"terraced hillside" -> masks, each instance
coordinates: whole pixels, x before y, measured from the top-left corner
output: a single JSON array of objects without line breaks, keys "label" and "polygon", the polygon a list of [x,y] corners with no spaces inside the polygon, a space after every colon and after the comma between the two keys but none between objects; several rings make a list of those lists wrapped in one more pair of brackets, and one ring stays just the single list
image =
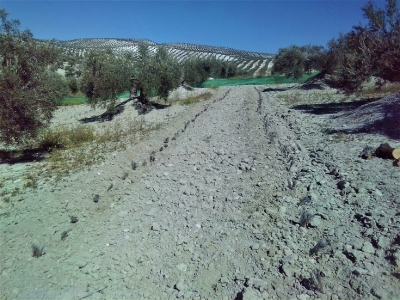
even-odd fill
[{"label": "terraced hillside", "polygon": [[140,42],[148,43],[151,50],[155,51],[158,46],[165,46],[180,62],[192,56],[199,57],[214,57],[223,61],[229,61],[237,63],[237,66],[251,76],[264,76],[269,75],[272,65],[271,61],[274,56],[270,54],[237,50],[231,48],[200,45],[185,43],[174,43],[158,44],[152,41],[143,39],[124,39],[102,38],[89,38],[85,39],[78,39],[66,41],[56,41],[57,45],[65,49],[68,54],[75,55],[84,56],[87,51],[93,49],[112,49],[115,53],[130,52],[136,52]]}]

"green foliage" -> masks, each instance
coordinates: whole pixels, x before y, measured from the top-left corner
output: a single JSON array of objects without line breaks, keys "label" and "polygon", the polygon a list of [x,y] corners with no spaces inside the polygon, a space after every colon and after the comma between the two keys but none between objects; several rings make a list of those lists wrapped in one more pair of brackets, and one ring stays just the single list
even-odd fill
[{"label": "green foliage", "polygon": [[86,97],[68,97],[70,98],[65,98],[61,101],[57,103],[57,105],[62,106],[72,106],[76,105],[87,104],[87,102],[88,102]]},{"label": "green foliage", "polygon": [[278,73],[283,73],[287,76],[297,77],[312,70],[319,70],[323,73],[332,75],[338,86],[347,93],[360,92],[363,85],[373,75],[383,80],[378,82],[378,88],[382,87],[384,81],[399,82],[400,78],[400,14],[396,0],[386,0],[386,5],[384,9],[376,7],[371,0],[361,8],[368,22],[367,26],[354,26],[352,31],[346,34],[342,34],[336,39],[332,39],[328,44],[327,51],[320,47],[310,46],[302,47],[294,46],[280,49],[274,63],[273,72]]},{"label": "green foliage", "polygon": [[287,48],[283,48],[279,49],[278,55],[274,58],[274,64],[272,72],[276,74],[284,74],[287,78],[292,76],[296,79],[300,78],[304,73],[309,74],[313,71],[317,70],[320,71],[323,67],[323,62],[325,51],[323,47],[319,46],[313,46],[309,45],[300,47],[295,45],[293,45]]},{"label": "green foliage", "polygon": [[181,78],[181,69],[177,60],[170,55],[165,47],[158,47],[154,54],[150,50],[146,43],[140,43],[138,47],[138,55],[135,62],[133,76],[140,81],[140,90],[141,94],[140,97],[148,100],[149,97],[156,95],[164,100],[168,98],[169,91],[179,86]]},{"label": "green foliage", "polygon": [[7,20],[7,13],[4,9],[0,9],[0,132],[0,140],[8,144],[21,143],[28,138],[35,137],[40,129],[48,124],[56,107],[55,100],[63,98],[67,93],[66,83],[62,77],[50,70],[49,66],[56,62],[59,51],[49,43],[40,43],[33,41],[30,31],[20,31],[18,27],[20,23],[16,20]]},{"label": "green foliage", "polygon": [[182,63],[182,67],[184,76],[184,81],[189,85],[206,81],[209,77],[222,78],[228,78],[233,77],[239,74],[237,67],[235,64],[228,62],[219,60],[213,57],[211,58],[203,58],[193,57],[186,60]]},{"label": "green foliage", "polygon": [[76,94],[79,90],[79,84],[77,79],[74,76],[67,79],[68,86],[70,90],[70,91],[72,94]]},{"label": "green foliage", "polygon": [[110,109],[114,106],[117,95],[129,89],[129,80],[131,76],[132,66],[132,60],[130,55],[115,56],[110,50],[101,51],[93,50],[88,53],[82,65],[81,92],[84,92],[88,99],[88,103],[94,107],[99,104]]},{"label": "green foliage", "polygon": [[363,83],[373,75],[387,81],[400,81],[400,15],[396,0],[388,0],[385,9],[377,8],[371,0],[361,8],[364,13],[364,17],[368,19],[368,24],[365,26],[355,26],[352,31],[332,43],[333,47],[340,48],[343,52],[337,65],[338,73],[338,80],[344,90],[349,92],[360,91]]}]

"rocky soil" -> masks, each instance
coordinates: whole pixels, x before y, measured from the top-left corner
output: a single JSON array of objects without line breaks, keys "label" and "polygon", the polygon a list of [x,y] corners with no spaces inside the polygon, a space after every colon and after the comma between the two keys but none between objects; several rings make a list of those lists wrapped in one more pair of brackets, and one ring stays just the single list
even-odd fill
[{"label": "rocky soil", "polygon": [[[367,130],[347,130],[351,122],[360,122],[365,106],[337,102],[335,90],[304,89],[300,86],[280,87],[245,86],[241,87],[222,87],[214,91],[211,100],[187,106],[176,105],[146,114],[146,122],[159,122],[163,126],[139,142],[128,145],[126,149],[111,153],[104,162],[73,173],[56,183],[43,182],[35,189],[27,190],[1,205],[0,299],[346,299],[400,299],[400,168],[393,166],[393,161],[376,158],[366,160],[358,156],[367,145],[374,148],[386,142],[395,147],[400,147],[398,120],[389,113],[375,116],[391,128],[390,134],[378,126]],[[314,100],[311,106],[305,102],[289,108],[282,99],[289,99],[293,96]],[[63,116],[74,122],[90,111],[77,115],[74,107],[57,117],[60,125]],[[115,123],[140,117],[128,107]],[[25,164],[3,165],[2,171],[18,174]],[[370,116],[377,111],[368,106]],[[15,174],[14,181],[22,180]]]}]

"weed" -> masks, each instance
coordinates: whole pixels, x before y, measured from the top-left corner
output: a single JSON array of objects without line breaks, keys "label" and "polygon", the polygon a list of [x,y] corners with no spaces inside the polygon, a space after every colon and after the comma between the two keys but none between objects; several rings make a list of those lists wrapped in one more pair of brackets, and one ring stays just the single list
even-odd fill
[{"label": "weed", "polygon": [[303,211],[300,216],[299,225],[302,227],[307,227],[309,224],[313,216],[312,214],[307,211]]},{"label": "weed", "polygon": [[37,257],[36,258],[40,257],[45,254],[44,249],[44,247],[40,247],[34,244],[32,244],[31,247],[32,247],[33,257]]},{"label": "weed", "polygon": [[204,142],[209,143],[210,143],[210,142],[212,135],[210,135],[206,136],[203,140]]},{"label": "weed", "polygon": [[316,245],[309,251],[309,256],[318,255],[318,253],[324,250],[328,245],[327,241],[323,240],[319,240]]},{"label": "weed", "polygon": [[37,188],[38,184],[38,177],[32,173],[30,173],[26,175],[25,178],[26,181],[24,185],[25,188]]},{"label": "weed", "polygon": [[312,270],[314,271],[310,272],[310,278],[303,278],[300,283],[308,290],[323,292],[323,279],[325,276],[325,275],[322,271],[316,270]]},{"label": "weed", "polygon": [[13,197],[18,196],[16,195],[20,194],[20,189],[17,187],[12,191],[11,196]]},{"label": "weed", "polygon": [[2,217],[6,217],[6,218],[10,216],[10,212],[2,212],[4,213],[0,213],[0,220]]},{"label": "weed", "polygon": [[93,198],[93,201],[96,203],[98,203],[100,196],[97,194],[95,194]]},{"label": "weed", "polygon": [[63,231],[61,235],[61,241],[65,240],[66,238],[67,236],[68,238],[68,234],[70,230],[65,230],[67,231]]}]

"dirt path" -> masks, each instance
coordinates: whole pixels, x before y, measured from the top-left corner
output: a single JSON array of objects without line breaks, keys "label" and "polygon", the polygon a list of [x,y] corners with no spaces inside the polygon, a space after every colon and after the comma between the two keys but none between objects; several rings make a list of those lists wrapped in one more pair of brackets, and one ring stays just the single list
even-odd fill
[{"label": "dirt path", "polygon": [[[8,208],[9,216],[1,218],[1,299],[330,299],[400,299],[399,280],[400,254],[398,236],[400,208],[400,172],[387,161],[376,159],[366,162],[357,156],[365,145],[384,141],[381,136],[353,136],[349,141],[335,140],[320,129],[330,118],[326,115],[310,115],[285,107],[277,97],[280,92],[263,92],[263,87],[244,86],[217,89],[212,100],[176,111],[162,129],[142,141],[114,154],[103,163],[67,177],[56,186],[47,186],[28,194]],[[45,255],[38,258],[32,257],[31,243],[44,246]],[[153,118],[161,120],[168,110],[153,113]],[[140,166],[135,171],[130,167],[133,160]],[[79,220],[72,224],[70,216],[76,216]],[[98,201],[92,201],[97,193]]]}]

